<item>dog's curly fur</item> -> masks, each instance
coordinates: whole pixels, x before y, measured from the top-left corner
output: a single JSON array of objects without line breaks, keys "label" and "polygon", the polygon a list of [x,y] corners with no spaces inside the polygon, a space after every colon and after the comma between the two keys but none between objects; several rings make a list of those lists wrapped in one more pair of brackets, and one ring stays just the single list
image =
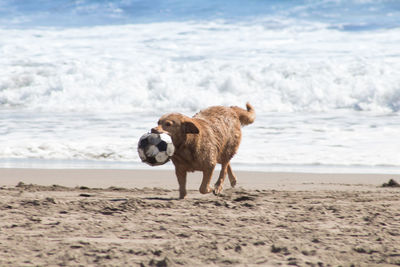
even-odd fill
[{"label": "dog's curly fur", "polygon": [[[236,186],[236,178],[230,165],[230,161],[237,151],[241,140],[241,126],[247,125],[253,123],[255,119],[255,112],[253,107],[248,102],[246,105],[247,110],[234,106],[230,107],[218,106],[210,107],[197,113],[191,118],[178,113],[173,113],[162,116],[158,122],[158,126],[151,130],[155,133],[168,133],[171,137],[175,148],[175,152],[172,158],[175,168],[176,175],[178,180],[181,200],[186,196],[186,180],[187,172],[199,171],[203,171],[203,179],[199,191],[204,194],[213,191],[215,195],[221,193],[223,184],[226,175],[227,173],[232,187]],[[221,171],[218,179],[213,190],[210,186],[211,179],[215,167],[217,163],[221,164]]]}]

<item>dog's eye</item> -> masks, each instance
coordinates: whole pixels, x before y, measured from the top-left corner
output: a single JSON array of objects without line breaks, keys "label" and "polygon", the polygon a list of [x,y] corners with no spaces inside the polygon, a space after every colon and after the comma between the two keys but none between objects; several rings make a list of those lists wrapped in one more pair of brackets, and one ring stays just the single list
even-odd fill
[{"label": "dog's eye", "polygon": [[165,123],[165,126],[169,127],[172,126],[172,123],[168,121]]}]

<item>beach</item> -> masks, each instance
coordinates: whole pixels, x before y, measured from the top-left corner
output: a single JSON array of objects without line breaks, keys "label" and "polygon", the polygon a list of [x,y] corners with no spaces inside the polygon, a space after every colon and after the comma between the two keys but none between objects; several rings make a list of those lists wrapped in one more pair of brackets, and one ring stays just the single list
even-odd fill
[{"label": "beach", "polygon": [[[80,0],[0,1],[0,266],[346,266],[400,266],[400,188],[381,186],[400,179],[400,6],[398,0],[372,1],[363,0],[215,1],[166,0],[162,1],[124,0]],[[227,181],[220,196],[199,194],[202,176],[199,172],[188,175],[186,200],[178,200],[178,184],[171,163],[153,169],[142,163],[138,151],[139,138],[151,130],[165,113],[179,113],[189,117],[211,106],[245,106],[247,101],[254,107],[257,115],[254,123],[243,128],[240,148],[230,163],[238,178],[238,185],[232,189]]]},{"label": "beach", "polygon": [[400,188],[380,186],[392,179],[400,181],[400,175],[368,174],[271,173],[263,172],[237,172],[238,186],[232,190],[226,181],[222,195],[201,195],[198,191],[201,179],[200,172],[188,175],[188,197],[178,201],[177,183],[173,171],[61,169],[0,169],[0,266],[256,266],[400,266]]}]

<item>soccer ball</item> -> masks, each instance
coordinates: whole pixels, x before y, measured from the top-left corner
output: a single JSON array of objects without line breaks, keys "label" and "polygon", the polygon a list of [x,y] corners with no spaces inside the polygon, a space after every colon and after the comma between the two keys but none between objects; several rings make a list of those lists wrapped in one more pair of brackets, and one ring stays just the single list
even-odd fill
[{"label": "soccer ball", "polygon": [[138,151],[140,159],[144,162],[152,166],[162,165],[169,161],[170,157],[174,154],[175,149],[171,139],[169,135],[165,134],[147,133],[140,138],[138,145]]}]

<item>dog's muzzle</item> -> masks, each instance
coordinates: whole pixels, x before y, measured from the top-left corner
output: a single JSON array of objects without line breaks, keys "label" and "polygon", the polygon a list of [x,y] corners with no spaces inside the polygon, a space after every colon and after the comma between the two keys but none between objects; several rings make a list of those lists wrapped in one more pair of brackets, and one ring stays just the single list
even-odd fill
[{"label": "dog's muzzle", "polygon": [[151,133],[160,134],[161,134],[161,133],[158,128],[159,127],[156,127],[151,129]]}]

